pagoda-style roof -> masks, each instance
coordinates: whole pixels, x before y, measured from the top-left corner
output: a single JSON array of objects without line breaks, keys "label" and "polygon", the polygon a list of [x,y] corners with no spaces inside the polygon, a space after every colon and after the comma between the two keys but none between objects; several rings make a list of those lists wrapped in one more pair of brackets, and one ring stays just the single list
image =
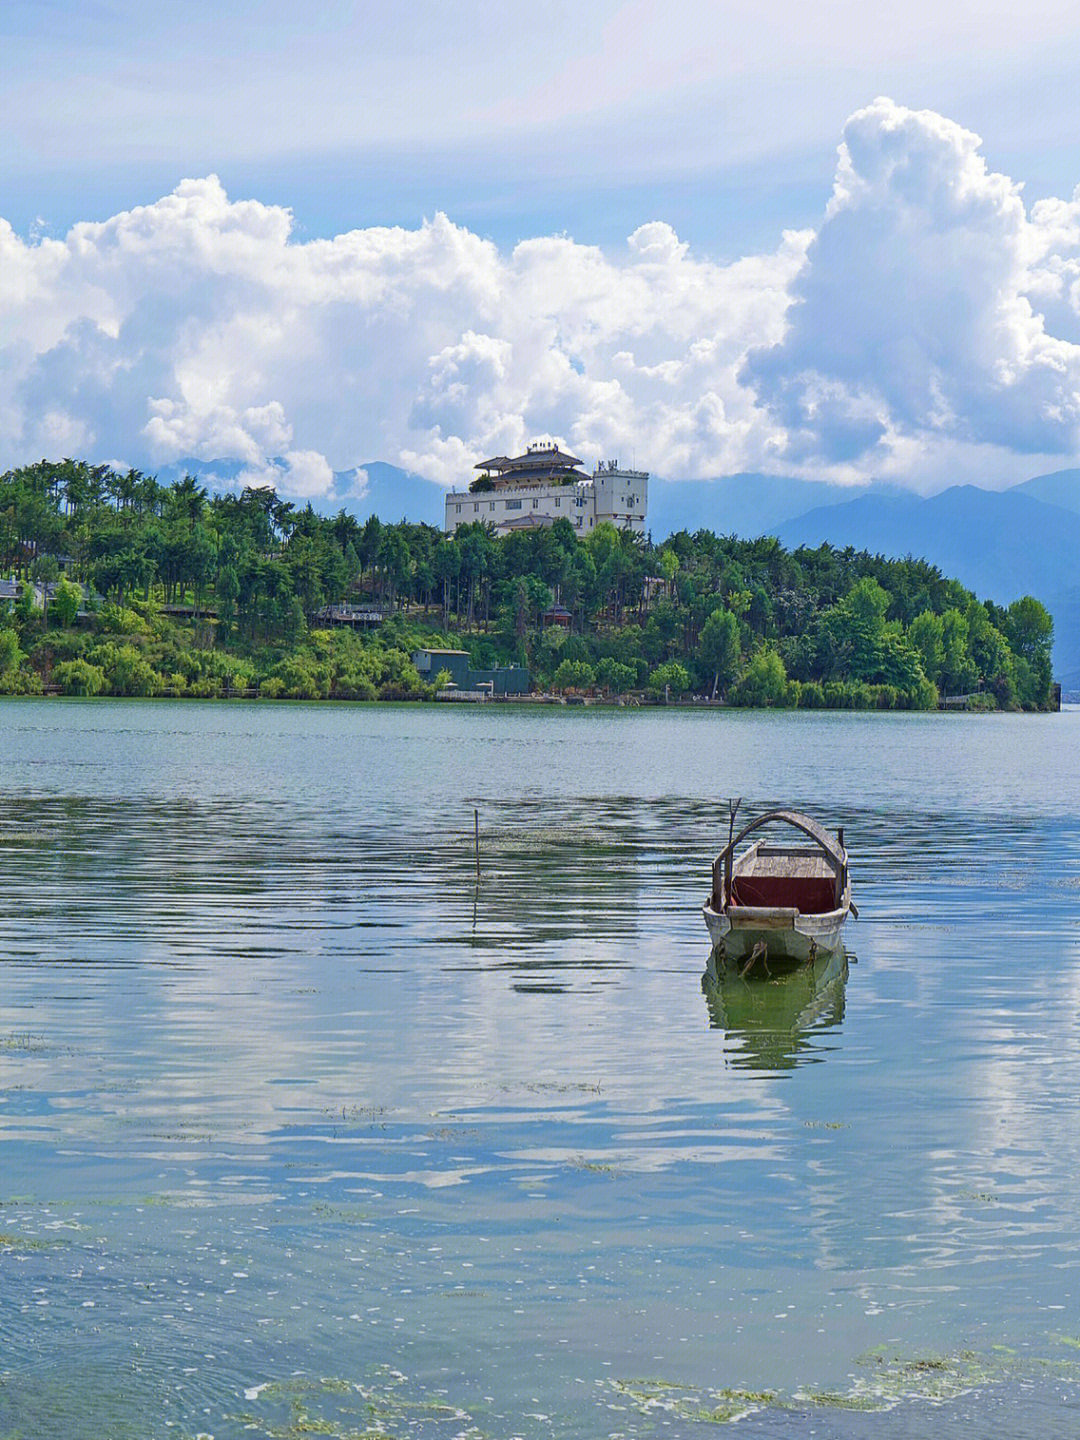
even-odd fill
[{"label": "pagoda-style roof", "polygon": [[496,456],[479,463],[473,468],[498,477],[497,484],[511,481],[518,483],[587,478],[574,472],[583,462],[579,459],[561,450],[558,446],[537,444],[529,447],[524,454],[514,457]]}]

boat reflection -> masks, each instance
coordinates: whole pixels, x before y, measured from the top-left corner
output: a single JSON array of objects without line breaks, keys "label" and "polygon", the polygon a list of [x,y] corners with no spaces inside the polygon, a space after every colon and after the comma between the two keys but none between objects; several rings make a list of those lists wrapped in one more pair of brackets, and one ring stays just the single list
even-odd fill
[{"label": "boat reflection", "polygon": [[766,968],[759,962],[749,966],[711,957],[701,980],[711,1027],[726,1031],[726,1060],[733,1068],[775,1071],[789,1069],[822,1059],[821,1033],[837,1028],[843,1020],[848,957],[843,950],[812,962]]}]

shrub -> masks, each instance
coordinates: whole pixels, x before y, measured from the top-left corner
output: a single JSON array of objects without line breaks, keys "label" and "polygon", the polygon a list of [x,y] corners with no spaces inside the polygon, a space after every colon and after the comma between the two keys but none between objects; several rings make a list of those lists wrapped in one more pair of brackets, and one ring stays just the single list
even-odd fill
[{"label": "shrub", "polygon": [[937,686],[924,678],[905,694],[905,702],[908,708],[915,710],[936,710],[939,702],[939,694]]},{"label": "shrub", "polygon": [[90,696],[100,694],[106,684],[105,671],[80,657],[57,664],[53,672],[53,678],[65,695]]},{"label": "shrub", "polygon": [[146,635],[150,633],[150,626],[135,610],[108,602],[101,609],[97,618],[97,626],[100,633],[129,635]]},{"label": "shrub", "polygon": [[366,672],[351,667],[341,670],[334,681],[331,693],[337,698],[364,701],[376,700],[378,692],[372,680]]},{"label": "shrub", "polygon": [[74,625],[83,597],[82,587],[63,576],[57,584],[51,606],[51,614],[62,627],[69,628]]},{"label": "shrub", "polygon": [[120,696],[152,696],[161,687],[161,678],[136,647],[130,644],[119,645],[111,641],[93,648],[88,657],[89,661],[103,670],[110,693]]},{"label": "shrub", "polygon": [[794,697],[781,656],[774,649],[766,648],[753,657],[745,673],[734,687],[731,697],[733,703],[741,706],[764,707],[785,707],[793,703]]},{"label": "shrub", "polygon": [[981,692],[968,697],[966,707],[968,711],[978,713],[991,713],[997,710],[997,701],[991,693]]},{"label": "shrub", "polygon": [[83,633],[50,630],[37,642],[31,653],[32,660],[39,666],[47,666],[58,662],[80,658],[91,645],[91,637]]},{"label": "shrub", "polygon": [[269,678],[279,678],[282,683],[282,696],[292,699],[323,699],[329,697],[331,685],[331,673],[329,665],[319,663],[306,656],[285,657],[273,667]]},{"label": "shrub", "polygon": [[204,675],[190,682],[187,692],[192,696],[198,698],[217,698],[221,695],[222,684],[220,679],[212,675]]}]

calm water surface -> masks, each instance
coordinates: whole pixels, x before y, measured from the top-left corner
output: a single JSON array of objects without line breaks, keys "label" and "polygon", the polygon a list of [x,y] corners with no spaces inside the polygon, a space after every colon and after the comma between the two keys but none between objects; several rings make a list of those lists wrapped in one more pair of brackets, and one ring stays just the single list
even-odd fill
[{"label": "calm water surface", "polygon": [[[120,702],[0,701],[0,1438],[154,1440],[160,1437],[699,1437],[730,1419],[745,1437],[1076,1436],[1080,1431],[1080,712],[1043,717],[780,715]],[[782,802],[845,826],[861,919],[848,926],[849,968],[769,986],[710,981],[700,906],[734,795],[747,815]],[[480,882],[473,849],[473,809],[481,815]]]}]

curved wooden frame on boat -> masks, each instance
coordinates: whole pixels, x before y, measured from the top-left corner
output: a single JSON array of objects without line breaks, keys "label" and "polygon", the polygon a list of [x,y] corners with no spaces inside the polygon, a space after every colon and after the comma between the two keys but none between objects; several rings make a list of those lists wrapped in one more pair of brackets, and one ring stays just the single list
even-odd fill
[{"label": "curved wooden frame on boat", "polygon": [[[852,908],[847,854],[841,828],[834,837],[809,816],[792,810],[773,810],[746,824],[719,854],[712,867],[712,892],[702,911],[716,955],[732,961],[807,961],[842,950],[841,931]],[[774,823],[787,824],[813,842],[812,847],[774,847],[759,839],[736,860],[736,851],[752,833]]]}]

